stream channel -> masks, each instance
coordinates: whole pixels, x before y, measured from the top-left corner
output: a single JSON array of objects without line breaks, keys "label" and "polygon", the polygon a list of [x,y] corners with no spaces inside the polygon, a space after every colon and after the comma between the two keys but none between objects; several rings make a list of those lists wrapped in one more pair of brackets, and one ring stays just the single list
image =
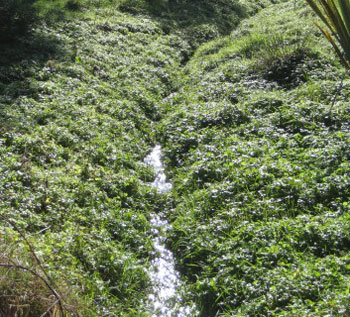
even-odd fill
[{"label": "stream channel", "polygon": [[[179,274],[175,269],[175,264],[174,257],[171,251],[167,249],[165,245],[166,239],[166,234],[170,227],[170,225],[166,219],[165,215],[161,213],[152,213],[150,222],[152,230],[155,235],[154,243],[154,247],[158,254],[151,262],[150,276],[153,287],[153,292],[148,297],[148,307],[153,317],[158,317],[162,316],[171,317],[183,317],[196,316],[195,307],[183,306],[182,296],[181,292],[183,291],[182,284]],[[172,184],[167,181],[163,166],[161,160],[161,148],[158,144],[144,160],[145,163],[153,167],[157,177],[151,185],[160,193],[164,194],[172,189]]]}]

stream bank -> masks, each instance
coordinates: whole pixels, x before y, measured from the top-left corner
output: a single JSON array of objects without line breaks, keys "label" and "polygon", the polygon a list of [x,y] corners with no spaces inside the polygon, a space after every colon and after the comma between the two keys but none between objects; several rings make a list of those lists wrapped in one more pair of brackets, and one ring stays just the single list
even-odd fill
[{"label": "stream bank", "polygon": [[[256,292],[250,297],[240,274],[240,256],[252,264],[250,245],[245,245],[241,255],[235,237],[242,241],[252,233],[237,219],[264,220],[259,202],[252,203],[252,214],[241,206],[255,191],[253,179],[261,180],[255,165],[269,166],[266,178],[279,177],[278,170],[286,163],[287,150],[280,155],[278,166],[263,164],[274,136],[279,135],[279,147],[294,148],[308,142],[303,133],[321,121],[315,109],[326,109],[314,96],[311,114],[307,111],[309,104],[287,111],[289,96],[284,90],[291,92],[295,81],[303,90],[298,90],[299,97],[318,90],[303,73],[303,69],[311,70],[316,77],[321,75],[312,54],[289,47],[285,50],[279,50],[274,63],[257,60],[248,53],[262,48],[262,56],[269,56],[270,47],[284,47],[283,37],[278,37],[271,43],[260,35],[249,37],[251,30],[249,23],[231,36],[224,38],[245,16],[241,5],[234,0],[206,1],[172,1],[174,8],[158,6],[158,12],[150,11],[146,1],[121,1],[132,9],[141,3],[141,11],[129,11],[114,1],[81,1],[83,8],[76,16],[41,25],[32,36],[7,45],[0,53],[0,180],[0,208],[2,213],[18,225],[31,242],[69,307],[81,308],[83,316],[134,316],[150,314],[146,302],[151,291],[151,278],[149,271],[157,248],[167,252],[154,241],[155,233],[149,221],[163,196],[155,193],[150,187],[154,174],[143,162],[156,139],[162,145],[165,165],[173,183],[173,211],[159,220],[171,223],[165,232],[166,243],[175,254],[174,261],[186,285],[189,307],[193,301],[203,316],[210,316],[246,305],[246,298],[260,298]],[[29,312],[39,317],[54,304],[47,289],[29,274],[17,272],[13,275],[3,269],[0,290],[1,299],[17,298],[18,307],[5,300],[1,304],[0,310],[10,316]],[[18,237],[9,225],[3,224],[1,240],[5,259],[41,272],[24,243],[16,243]],[[333,135],[339,161],[346,148],[346,131],[343,127],[340,135]],[[283,177],[283,184],[275,190],[288,202],[290,189],[298,186]],[[274,83],[268,73],[280,74],[279,70],[289,69],[293,65],[291,79]],[[249,14],[276,1],[247,1]],[[330,81],[338,69],[325,58]],[[266,23],[280,12],[264,13],[260,18]],[[267,210],[283,214],[271,196],[271,208]],[[266,25],[266,33],[283,22]],[[241,224],[246,236],[233,231]],[[253,271],[252,277],[264,276],[262,270]],[[278,7],[286,14],[294,11],[287,7]],[[335,194],[326,186],[320,193]],[[231,46],[233,40],[244,35],[243,40]],[[338,113],[346,115],[346,108],[337,108]],[[261,283],[263,290],[269,287],[268,280]],[[320,134],[311,143],[323,142]],[[291,15],[288,21],[294,25],[296,17]],[[248,168],[242,172],[240,158]],[[284,129],[285,133],[279,134],[272,128]],[[281,252],[283,263],[290,264]],[[252,143],[245,143],[244,133]],[[344,249],[334,233],[334,240]],[[263,142],[254,137],[264,135]],[[306,182],[313,177],[305,173]],[[235,179],[247,186],[239,187]],[[306,125],[301,118],[310,118]],[[297,43],[292,35],[290,44]],[[267,70],[264,65],[276,65]],[[300,86],[307,81],[311,86]],[[344,124],[335,117],[340,127]],[[321,254],[329,252],[319,248]],[[254,270],[247,265],[245,271]],[[335,183],[340,181],[332,174]]]},{"label": "stream bank", "polygon": [[[350,141],[349,115],[350,111],[349,78],[332,110],[333,93],[344,75],[343,68],[335,57],[331,47],[315,27],[310,9],[304,1],[282,1],[261,11],[243,22],[230,36],[219,38],[201,46],[185,66],[181,89],[167,99],[168,114],[158,126],[158,139],[162,145],[165,163],[173,184],[174,208],[168,218],[172,226],[168,234],[168,242],[175,255],[177,267],[187,282],[187,286],[203,316],[308,316],[345,315],[350,313],[348,287],[350,279],[350,215],[349,211],[350,183],[349,171]],[[329,120],[330,108],[334,117]]]}]

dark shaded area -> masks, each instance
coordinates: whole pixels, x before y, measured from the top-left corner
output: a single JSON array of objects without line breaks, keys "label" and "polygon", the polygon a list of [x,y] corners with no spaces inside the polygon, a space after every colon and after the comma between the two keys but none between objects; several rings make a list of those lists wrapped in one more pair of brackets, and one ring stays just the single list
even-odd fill
[{"label": "dark shaded area", "polygon": [[292,52],[279,57],[272,60],[266,65],[262,72],[263,74],[263,78],[267,80],[276,82],[281,87],[289,89],[294,88],[307,81],[308,75],[311,70],[320,66],[318,60],[319,56],[306,48],[298,48]]},{"label": "dark shaded area", "polygon": [[0,52],[0,131],[8,131],[10,127],[17,124],[10,118],[7,110],[7,106],[13,104],[18,97],[31,95],[35,98],[37,94],[34,87],[32,78],[36,76],[37,72],[50,60],[62,59],[66,53],[64,50],[64,43],[60,40],[54,37],[45,35],[39,32],[19,38],[15,41],[3,43]]},{"label": "dark shaded area", "polygon": [[36,20],[36,16],[37,12],[33,5],[36,0],[1,0],[0,5],[0,42],[8,42],[12,41],[19,36],[25,35],[30,32],[30,27],[34,24]]},{"label": "dark shaded area", "polygon": [[[247,16],[246,8],[242,4],[237,1],[225,0],[206,0],[202,1],[178,0],[150,0],[146,1],[134,0],[127,0],[119,7],[121,11],[133,14],[147,14],[160,23],[165,34],[171,33],[180,29],[191,39],[191,45],[195,47],[205,42],[215,38],[219,35],[228,35],[243,17]],[[188,60],[189,56],[184,56],[184,60]]]},{"label": "dark shaded area", "polygon": [[[36,67],[47,61],[48,58],[57,58],[63,55],[63,44],[61,40],[51,36],[46,36],[41,33],[36,33],[29,36],[19,38],[16,42],[3,43],[0,52],[0,83],[2,84],[9,83],[15,80],[23,79],[29,75],[29,74],[24,71],[29,69],[31,65],[36,65]],[[16,73],[10,73],[9,69],[16,67]]]}]

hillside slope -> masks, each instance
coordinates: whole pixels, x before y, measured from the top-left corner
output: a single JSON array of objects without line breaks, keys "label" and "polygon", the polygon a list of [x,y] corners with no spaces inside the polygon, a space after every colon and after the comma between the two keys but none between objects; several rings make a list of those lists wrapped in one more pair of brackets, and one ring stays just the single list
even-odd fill
[{"label": "hillside slope", "polygon": [[168,202],[148,186],[155,175],[142,161],[155,142],[155,123],[168,115],[163,100],[180,87],[181,70],[200,44],[230,32],[246,15],[254,13],[271,1],[248,1],[252,6],[247,10],[235,1],[205,2],[194,4],[188,1],[169,2],[161,1],[153,6],[146,1],[90,1],[63,1],[82,12],[72,12],[62,19],[39,25],[32,35],[2,46],[0,64],[0,206],[2,218],[1,235],[1,263],[9,263],[11,269],[2,268],[0,287],[0,312],[5,315],[23,314],[29,316],[38,316],[58,308],[57,299],[40,277],[61,294],[63,307],[70,315],[97,316],[127,316],[150,315],[145,301],[152,288],[148,272],[149,263],[155,253],[152,240],[154,235],[149,224],[150,213]]},{"label": "hillside slope", "polygon": [[215,40],[200,47],[183,70],[179,89],[163,102],[169,113],[158,127],[158,137],[165,148],[165,159],[174,183],[174,207],[168,210],[174,228],[168,242],[177,257],[178,268],[187,279],[192,297],[200,308],[202,316],[343,316],[350,313],[348,288],[350,276],[349,160],[350,154],[349,139],[349,90],[350,82],[347,77],[336,101],[333,96],[344,73],[329,46],[312,23],[314,17],[303,1],[287,1],[262,10],[255,16],[246,20],[229,36]]}]

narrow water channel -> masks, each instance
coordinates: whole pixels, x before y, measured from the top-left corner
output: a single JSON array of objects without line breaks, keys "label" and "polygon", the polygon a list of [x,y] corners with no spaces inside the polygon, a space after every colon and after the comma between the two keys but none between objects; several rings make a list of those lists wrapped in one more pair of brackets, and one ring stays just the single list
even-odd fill
[{"label": "narrow water channel", "polygon": [[[153,287],[153,293],[148,296],[148,305],[151,311],[152,317],[158,317],[162,316],[171,317],[183,317],[196,316],[194,308],[182,305],[181,287],[182,283],[178,273],[175,269],[175,262],[172,252],[166,248],[165,244],[167,231],[170,226],[162,212],[152,214],[152,218],[150,222],[155,235],[154,246],[158,255],[151,263],[150,275]],[[172,189],[172,184],[167,180],[161,160],[161,148],[158,144],[149,155],[145,158],[145,162],[154,168],[157,177],[151,185],[161,193],[165,193]]]}]

